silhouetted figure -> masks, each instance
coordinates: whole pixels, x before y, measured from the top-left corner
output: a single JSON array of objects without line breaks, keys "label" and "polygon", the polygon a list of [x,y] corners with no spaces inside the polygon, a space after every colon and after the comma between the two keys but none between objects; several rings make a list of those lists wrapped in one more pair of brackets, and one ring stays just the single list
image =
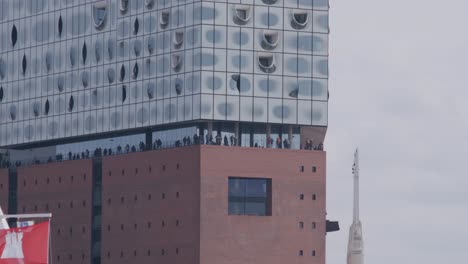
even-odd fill
[{"label": "silhouetted figure", "polygon": [[277,148],[282,148],[282,142],[280,137],[277,137],[276,142]]},{"label": "silhouetted figure", "polygon": [[72,154],[70,151],[68,154],[68,159],[71,160],[72,160]]},{"label": "silhouetted figure", "polygon": [[128,143],[125,147],[125,152],[128,153],[129,153],[130,149],[130,147]]},{"label": "silhouetted figure", "polygon": [[324,146],[323,143],[320,143],[318,146],[318,150],[324,151],[322,150],[324,150]]},{"label": "silhouetted figure", "polygon": [[136,147],[133,145],[131,148],[131,152],[136,152]]},{"label": "silhouetted figure", "polygon": [[227,137],[225,134],[224,139],[224,146],[229,146],[229,142]]},{"label": "silhouetted figure", "polygon": [[187,144],[187,138],[185,137],[183,137],[183,145],[186,146]]}]

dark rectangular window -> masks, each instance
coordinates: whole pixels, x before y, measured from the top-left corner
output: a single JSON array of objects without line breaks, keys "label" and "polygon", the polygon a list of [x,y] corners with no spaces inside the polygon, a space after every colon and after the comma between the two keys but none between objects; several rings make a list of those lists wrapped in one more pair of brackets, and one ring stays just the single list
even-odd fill
[{"label": "dark rectangular window", "polygon": [[228,196],[229,206],[228,210],[230,215],[246,215],[267,216],[271,216],[271,179],[259,178],[247,178],[229,177],[229,192]]}]

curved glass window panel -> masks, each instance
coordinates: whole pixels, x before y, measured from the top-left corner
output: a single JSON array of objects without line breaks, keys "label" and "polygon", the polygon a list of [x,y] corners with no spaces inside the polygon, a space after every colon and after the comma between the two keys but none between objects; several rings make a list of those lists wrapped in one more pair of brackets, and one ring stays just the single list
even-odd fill
[{"label": "curved glass window panel", "polygon": [[295,89],[291,91],[290,90],[289,97],[295,98],[298,98],[299,89],[295,88],[297,89]]},{"label": "curved glass window panel", "polygon": [[113,60],[114,59],[114,55],[115,43],[113,39],[111,38],[109,38],[107,42],[107,50],[108,58],[109,60]]},{"label": "curved glass window panel", "polygon": [[17,109],[16,105],[11,105],[9,109],[10,115],[10,119],[13,121],[15,121],[17,116]]},{"label": "curved glass window panel", "polygon": [[179,49],[182,47],[184,40],[184,30],[176,30],[174,33],[174,38],[173,42],[174,48]]},{"label": "curved glass window panel", "polygon": [[57,79],[57,88],[59,92],[62,92],[64,90],[65,78],[62,76],[58,76]]},{"label": "curved glass window panel", "polygon": [[261,70],[266,73],[273,73],[276,69],[275,61],[275,57],[274,54],[264,53],[260,53],[258,56],[258,64]]},{"label": "curved glass window panel", "polygon": [[110,84],[114,83],[115,79],[115,70],[113,68],[109,68],[107,71],[107,75],[108,83]]},{"label": "curved glass window panel", "polygon": [[136,18],[134,22],[133,29],[133,34],[136,35],[139,33],[140,23],[138,18]]},{"label": "curved glass window panel", "polygon": [[72,96],[71,95],[68,103],[68,111],[71,112],[73,111],[74,107],[74,97]]},{"label": "curved glass window panel", "polygon": [[24,76],[26,74],[27,66],[27,61],[26,56],[24,53],[22,60],[22,72]]},{"label": "curved glass window panel", "polygon": [[89,84],[89,72],[85,71],[81,73],[81,81],[84,88],[87,88]]},{"label": "curved glass window panel", "polygon": [[91,93],[91,102],[92,106],[97,107],[95,106],[99,106],[100,102],[100,96],[97,89],[94,89]]},{"label": "curved glass window panel", "polygon": [[4,91],[3,86],[0,86],[0,102],[2,102],[4,98]]},{"label": "curved glass window panel", "polygon": [[132,77],[133,79],[137,79],[139,74],[139,67],[138,63],[135,63],[133,68],[133,72]]},{"label": "curved glass window panel", "polygon": [[71,67],[74,67],[76,65],[77,55],[76,49],[75,47],[71,47],[69,51],[69,58]]},{"label": "curved glass window panel", "polygon": [[94,53],[96,61],[96,63],[99,63],[101,61],[102,55],[102,45],[100,41],[96,41],[94,47]]},{"label": "curved glass window panel", "polygon": [[180,79],[176,79],[174,83],[174,86],[176,93],[178,96],[182,94],[183,90],[183,81]]},{"label": "curved glass window panel", "polygon": [[232,90],[237,90],[240,94],[241,88],[241,79],[240,74],[232,74],[231,77],[230,86]]},{"label": "curved glass window panel", "polygon": [[234,8],[234,16],[233,18],[235,23],[239,25],[246,25],[250,20],[252,15],[251,6],[247,5],[235,5]]},{"label": "curved glass window panel", "polygon": [[1,58],[0,59],[0,80],[3,80],[6,76],[6,65],[7,65],[5,61]]},{"label": "curved glass window panel", "polygon": [[138,57],[141,55],[142,45],[142,44],[141,40],[135,40],[133,43],[133,48],[134,54],[137,58]]},{"label": "curved glass window panel", "polygon": [[172,57],[172,67],[175,72],[179,72],[181,70],[183,63],[183,58],[181,54],[173,54]]},{"label": "curved glass window panel", "polygon": [[295,29],[304,29],[307,25],[309,21],[309,14],[307,10],[303,10],[295,9],[297,10],[293,10],[292,15],[291,22],[291,26]]},{"label": "curved glass window panel", "polygon": [[127,89],[126,85],[124,85],[122,86],[121,97],[122,102],[123,104],[126,100],[127,96]]},{"label": "curved glass window panel", "polygon": [[147,50],[150,55],[153,55],[155,51],[156,47],[156,41],[154,37],[155,36],[149,36],[147,39]]},{"label": "curved glass window panel", "polygon": [[148,82],[146,86],[146,90],[148,98],[149,100],[154,99],[155,95],[156,87],[155,83],[151,82],[149,82],[149,84]]},{"label": "curved glass window panel", "polygon": [[86,64],[87,56],[87,46],[85,41],[82,48],[82,60],[83,64]]},{"label": "curved glass window panel", "polygon": [[49,72],[52,70],[52,66],[53,62],[52,53],[49,51],[47,51],[45,55],[45,61],[46,71]]},{"label": "curved glass window panel", "polygon": [[120,71],[120,82],[123,82],[125,79],[125,74],[126,74],[125,70],[125,66],[123,65],[122,65]]},{"label": "curved glass window panel", "polygon": [[162,10],[159,15],[159,22],[160,26],[162,29],[166,29],[168,27],[170,20],[170,11],[168,10]]},{"label": "curved glass window panel", "polygon": [[61,15],[60,14],[58,21],[57,29],[58,31],[58,36],[60,37],[62,36],[63,28],[63,20]]},{"label": "curved glass window panel", "polygon": [[45,103],[44,110],[44,115],[48,115],[48,114],[50,110],[50,104],[48,99],[47,98]]},{"label": "curved glass window panel", "polygon": [[145,4],[146,8],[151,9],[153,8],[155,1],[156,0],[145,0]]},{"label": "curved glass window panel", "polygon": [[279,34],[277,31],[269,30],[264,30],[263,33],[262,47],[267,50],[272,50],[276,48],[279,42]]},{"label": "curved glass window panel", "polygon": [[154,76],[156,72],[156,67],[155,58],[152,59],[148,58],[146,59],[145,60],[144,69],[144,73],[146,77]]},{"label": "curved glass window panel", "polygon": [[93,6],[93,13],[94,25],[96,29],[101,30],[104,28],[106,21],[108,10],[108,4],[107,0],[102,0],[104,1],[99,1],[94,3]]},{"label": "curved glass window panel", "polygon": [[129,4],[129,0],[120,0],[119,9],[122,14],[125,14],[128,10]]},{"label": "curved glass window panel", "polygon": [[11,43],[13,47],[16,45],[18,36],[18,32],[16,26],[17,25],[13,25],[11,33]]},{"label": "curved glass window panel", "polygon": [[123,41],[121,41],[120,43],[119,41],[118,48],[118,56],[122,58],[124,58],[128,57],[128,46],[127,42]]},{"label": "curved glass window panel", "polygon": [[38,117],[40,115],[41,109],[40,110],[41,106],[39,102],[34,102],[32,106],[32,110],[33,114],[34,117]]}]

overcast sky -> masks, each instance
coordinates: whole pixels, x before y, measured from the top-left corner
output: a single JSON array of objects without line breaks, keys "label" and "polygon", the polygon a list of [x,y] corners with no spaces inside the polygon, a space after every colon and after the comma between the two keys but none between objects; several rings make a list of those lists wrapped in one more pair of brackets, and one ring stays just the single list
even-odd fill
[{"label": "overcast sky", "polygon": [[468,0],[330,0],[330,101],[329,128],[326,141],[328,156],[328,179],[327,194],[328,218],[340,220],[341,232],[327,234],[327,264],[345,264],[349,227],[352,221],[352,168],[354,147],[359,146],[361,158],[361,218],[363,225],[366,264],[422,263],[427,264],[454,263],[468,263],[468,102]]}]

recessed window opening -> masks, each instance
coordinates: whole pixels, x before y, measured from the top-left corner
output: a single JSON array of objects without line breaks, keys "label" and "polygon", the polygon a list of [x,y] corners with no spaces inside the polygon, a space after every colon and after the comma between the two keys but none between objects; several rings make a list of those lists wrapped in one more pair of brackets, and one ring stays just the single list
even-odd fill
[{"label": "recessed window opening", "polygon": [[27,67],[27,63],[26,54],[24,54],[22,60],[22,71],[23,77],[26,73]]},{"label": "recessed window opening", "polygon": [[94,25],[96,29],[101,30],[104,28],[106,21],[108,11],[108,2],[106,1],[99,1],[93,4],[93,15]]},{"label": "recessed window opening", "polygon": [[265,216],[271,216],[272,187],[271,179],[261,178],[247,178],[229,177],[228,182],[228,213],[231,215],[242,215]]},{"label": "recessed window opening", "polygon": [[184,40],[184,30],[176,30],[174,34],[174,38],[173,42],[174,48],[179,49],[182,47]]},{"label": "recessed window opening", "polygon": [[170,11],[166,10],[162,10],[160,13],[159,22],[160,26],[162,29],[166,29],[168,27],[170,18]]},{"label": "recessed window opening", "polygon": [[135,63],[134,67],[133,68],[133,73],[132,77],[134,80],[138,78],[139,72],[139,67],[138,63]]},{"label": "recessed window opening", "polygon": [[87,46],[85,41],[82,48],[82,63],[85,64],[86,64],[87,56]]},{"label": "recessed window opening", "polygon": [[60,14],[58,21],[57,29],[58,31],[58,36],[61,37],[63,30],[63,22],[62,17]]},{"label": "recessed window opening", "polygon": [[275,56],[272,54],[264,53],[258,55],[258,63],[261,70],[266,73],[272,73],[276,70],[275,61]]},{"label": "recessed window opening", "polygon": [[125,67],[126,66],[122,65],[120,71],[120,82],[123,82],[125,79],[125,73],[126,75]]},{"label": "recessed window opening", "polygon": [[263,33],[262,47],[267,50],[272,50],[276,48],[279,42],[279,34],[277,31],[269,30],[265,30]]},{"label": "recessed window opening", "polygon": [[292,17],[291,24],[294,29],[303,29],[306,27],[309,20],[309,15],[307,11],[305,10],[294,10],[292,14]]},{"label": "recessed window opening", "polygon": [[16,25],[13,25],[11,33],[11,43],[13,47],[16,45],[17,41],[18,34],[17,30]]},{"label": "recessed window opening", "polygon": [[136,35],[139,33],[139,29],[140,25],[139,20],[137,17],[134,22],[133,30],[133,34]]},{"label": "recessed window opening", "polygon": [[181,70],[182,66],[182,60],[183,62],[182,55],[180,54],[173,54],[172,57],[172,67],[175,72],[179,72]]},{"label": "recessed window opening", "polygon": [[71,112],[73,111],[74,105],[74,100],[73,96],[70,96],[69,102],[68,105],[68,111]]},{"label": "recessed window opening", "polygon": [[233,74],[231,77],[235,85],[234,85],[238,92],[240,93],[241,89],[241,78],[240,74]]},{"label": "recessed window opening", "polygon": [[299,89],[295,89],[293,90],[289,93],[289,96],[293,98],[298,98]]},{"label": "recessed window opening", "polygon": [[121,13],[124,14],[127,12],[129,4],[129,0],[120,0],[120,3],[119,8]]},{"label": "recessed window opening", "polygon": [[151,9],[153,8],[154,4],[154,0],[145,0],[145,4],[146,8]]},{"label": "recessed window opening", "polygon": [[248,5],[235,5],[234,8],[234,22],[239,25],[244,25],[248,23],[251,18],[251,7]]}]

